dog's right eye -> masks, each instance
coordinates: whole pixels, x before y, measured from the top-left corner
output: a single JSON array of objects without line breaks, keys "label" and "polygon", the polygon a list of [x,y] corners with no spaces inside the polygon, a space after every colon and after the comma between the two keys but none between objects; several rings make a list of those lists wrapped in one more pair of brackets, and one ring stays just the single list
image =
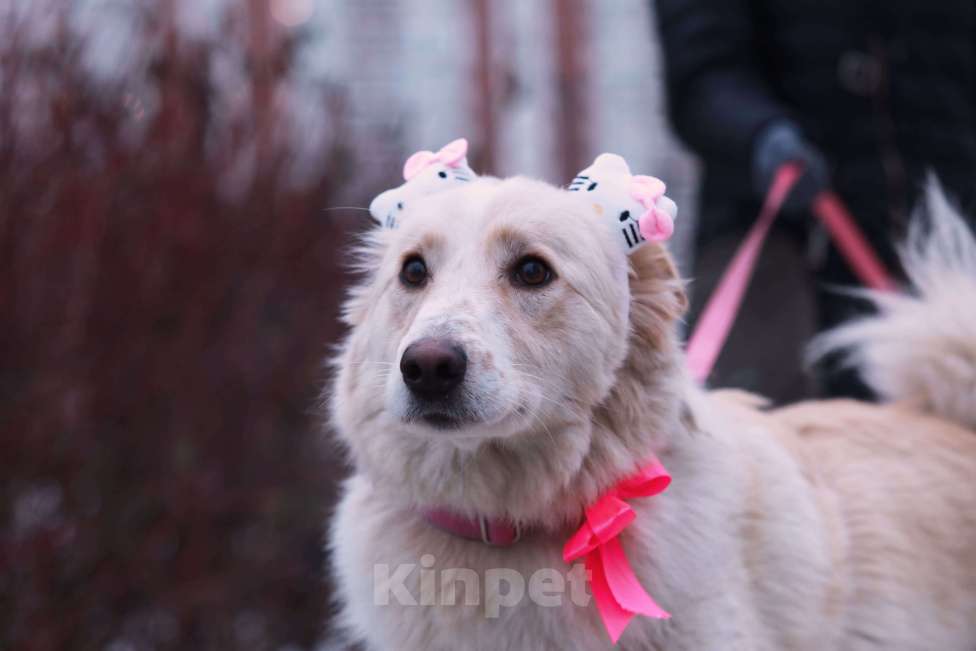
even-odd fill
[{"label": "dog's right eye", "polygon": [[535,288],[547,285],[553,278],[553,273],[547,264],[540,258],[533,256],[527,256],[518,262],[513,272],[513,280],[518,286],[530,288]]},{"label": "dog's right eye", "polygon": [[401,281],[405,286],[412,287],[418,287],[422,286],[426,283],[428,276],[428,271],[425,262],[420,256],[415,255],[405,259],[399,276]]}]

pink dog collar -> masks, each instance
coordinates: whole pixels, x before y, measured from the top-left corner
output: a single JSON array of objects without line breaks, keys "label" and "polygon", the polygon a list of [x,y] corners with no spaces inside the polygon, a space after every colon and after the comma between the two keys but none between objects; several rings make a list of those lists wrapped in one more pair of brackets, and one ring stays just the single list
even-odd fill
[{"label": "pink dog collar", "polygon": [[521,525],[506,520],[481,516],[474,518],[469,518],[445,509],[432,509],[421,512],[426,522],[436,528],[461,538],[473,541],[480,541],[491,546],[505,547],[513,545],[521,539],[522,533]]},{"label": "pink dog collar", "polygon": [[[654,458],[632,476],[620,481],[586,509],[582,525],[564,545],[563,558],[567,564],[583,557],[590,577],[591,588],[599,613],[612,642],[616,643],[631,620],[638,614],[658,619],[668,619],[671,615],[658,605],[640,584],[623,550],[618,536],[636,519],[636,511],[624,500],[658,495],[666,490],[672,479],[658,459]],[[422,511],[425,521],[433,527],[467,540],[479,541],[491,546],[504,547],[513,545],[521,539],[523,531],[518,523],[481,516],[472,519],[446,509],[431,509]]]}]

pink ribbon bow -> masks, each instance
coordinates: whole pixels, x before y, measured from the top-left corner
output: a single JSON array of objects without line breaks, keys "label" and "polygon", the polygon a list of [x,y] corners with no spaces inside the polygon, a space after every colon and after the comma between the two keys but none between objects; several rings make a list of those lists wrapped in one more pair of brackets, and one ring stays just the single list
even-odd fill
[{"label": "pink ribbon bow", "polygon": [[647,211],[639,218],[639,225],[642,235],[650,241],[663,241],[669,239],[674,231],[674,224],[673,217],[666,211],[657,206],[657,201],[664,195],[666,188],[665,184],[657,178],[643,175],[634,175],[631,182],[631,196],[641,204]]},{"label": "pink ribbon bow", "polygon": [[584,525],[566,542],[563,551],[564,562],[569,563],[585,555],[585,565],[590,574],[591,588],[599,613],[613,644],[615,644],[633,617],[640,614],[659,619],[666,619],[671,616],[657,604],[639,583],[617,537],[636,517],[636,512],[623,500],[639,497],[649,497],[663,492],[670,483],[671,477],[658,460],[654,459],[635,475],[623,480],[586,509]]},{"label": "pink ribbon bow", "polygon": [[465,138],[459,138],[447,144],[436,153],[426,150],[417,152],[410,156],[405,163],[403,173],[405,180],[409,180],[424,169],[431,165],[439,162],[451,167],[458,167],[461,161],[465,158],[469,144]]}]

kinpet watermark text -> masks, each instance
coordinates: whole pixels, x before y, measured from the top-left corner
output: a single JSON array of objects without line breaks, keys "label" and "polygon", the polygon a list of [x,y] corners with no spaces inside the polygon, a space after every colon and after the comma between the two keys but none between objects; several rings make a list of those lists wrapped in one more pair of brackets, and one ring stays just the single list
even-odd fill
[{"label": "kinpet watermark text", "polygon": [[378,564],[374,566],[374,604],[378,606],[396,605],[421,607],[440,606],[483,607],[485,616],[491,618],[498,617],[502,608],[516,607],[527,598],[530,603],[544,607],[561,607],[566,597],[575,606],[586,607],[592,598],[587,589],[588,572],[582,564],[575,564],[568,572],[550,568],[538,569],[528,576],[513,568],[490,568],[480,573],[472,568],[436,568],[436,560],[433,555],[424,554],[419,563],[408,563],[396,565]]}]

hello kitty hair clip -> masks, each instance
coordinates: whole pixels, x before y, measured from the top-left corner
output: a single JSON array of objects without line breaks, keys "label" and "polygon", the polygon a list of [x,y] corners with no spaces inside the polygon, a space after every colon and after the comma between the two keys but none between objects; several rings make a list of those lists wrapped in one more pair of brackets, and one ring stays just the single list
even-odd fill
[{"label": "hello kitty hair clip", "polygon": [[630,253],[650,241],[663,241],[670,238],[674,230],[674,220],[677,215],[677,205],[665,195],[666,185],[657,178],[641,175],[632,175],[625,159],[618,155],[605,153],[598,156],[590,166],[579,173],[568,186],[568,191],[580,193],[582,198],[592,204],[594,212],[607,220],[619,234],[619,241],[625,253]]},{"label": "hello kitty hair clip", "polygon": [[371,216],[384,227],[392,229],[397,227],[400,214],[411,200],[417,197],[438,192],[474,180],[477,176],[468,165],[466,157],[468,146],[467,139],[461,138],[449,143],[436,152],[426,151],[419,151],[408,158],[404,166],[403,173],[405,183],[378,195],[371,203],[369,209]]}]

